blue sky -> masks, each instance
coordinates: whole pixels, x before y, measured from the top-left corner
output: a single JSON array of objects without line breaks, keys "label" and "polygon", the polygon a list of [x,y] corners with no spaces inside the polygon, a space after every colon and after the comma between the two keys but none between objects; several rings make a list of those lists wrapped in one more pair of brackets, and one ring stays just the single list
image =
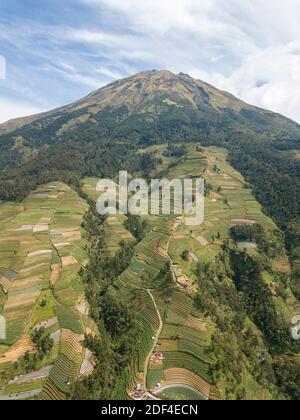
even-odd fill
[{"label": "blue sky", "polygon": [[300,122],[300,0],[247,0],[124,0],[0,0],[0,79],[3,72],[3,57],[6,62],[6,79],[0,81],[0,121],[49,109],[74,101],[115,79],[149,69],[168,69],[175,72],[185,72],[230,92],[250,103],[282,113]]}]

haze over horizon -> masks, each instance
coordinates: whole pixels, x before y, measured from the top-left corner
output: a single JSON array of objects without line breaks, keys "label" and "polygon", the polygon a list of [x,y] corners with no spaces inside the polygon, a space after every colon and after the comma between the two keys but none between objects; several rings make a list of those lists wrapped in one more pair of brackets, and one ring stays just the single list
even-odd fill
[{"label": "haze over horizon", "polygon": [[114,80],[147,70],[156,69],[166,69],[176,73],[183,72],[229,92],[251,104],[277,112],[300,122],[300,3],[296,0],[287,0],[283,6],[279,0],[267,3],[262,0],[254,0],[248,4],[235,0],[228,0],[225,5],[221,0],[155,0],[145,0],[142,4],[137,0],[66,0],[62,3],[57,0],[48,1],[28,0],[25,4],[19,0],[2,0],[0,8],[0,25],[1,55],[5,58],[7,66],[6,80],[0,80],[0,123],[13,118],[47,110],[70,103]]}]

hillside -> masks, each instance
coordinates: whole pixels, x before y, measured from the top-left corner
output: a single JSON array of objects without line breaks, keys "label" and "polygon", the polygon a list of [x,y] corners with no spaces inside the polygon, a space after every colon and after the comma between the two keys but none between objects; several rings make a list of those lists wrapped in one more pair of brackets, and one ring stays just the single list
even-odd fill
[{"label": "hillside", "polygon": [[[176,159],[167,155],[168,146],[152,146],[142,153],[153,153],[160,163],[151,175],[164,170],[170,179],[184,173],[184,177],[203,176],[212,188],[206,197],[205,224],[191,228],[185,225],[185,218],[172,216],[146,217],[138,239],[130,231],[138,221],[124,216],[110,216],[105,221],[95,217],[83,199],[65,185],[57,183],[42,186],[18,206],[7,203],[0,204],[1,224],[0,239],[2,244],[0,257],[2,314],[7,318],[7,340],[1,342],[0,376],[1,380],[0,399],[69,399],[74,384],[74,399],[140,399],[140,393],[135,391],[138,383],[150,398],[195,399],[274,399],[288,397],[287,391],[277,385],[285,357],[297,357],[295,345],[289,337],[290,321],[298,305],[285,276],[291,272],[281,235],[276,226],[262,211],[241,175],[228,164],[226,150],[212,147],[200,149],[188,143],[185,153]],[[36,349],[32,333],[43,326],[55,345],[46,357],[34,362]],[[82,181],[81,195],[95,201],[97,178],[87,178]],[[251,232],[258,225],[264,230],[243,245],[234,235],[246,227]],[[254,301],[248,284],[239,284],[246,272],[248,263],[254,288],[261,290]],[[103,377],[104,363],[114,378],[112,387],[111,377]],[[83,332],[90,335],[87,341],[83,341]],[[86,347],[95,352],[93,359]],[[99,329],[101,341],[96,342]],[[274,377],[270,382],[270,368]]]},{"label": "hillside", "polygon": [[[175,75],[167,71],[150,71],[115,82],[70,105],[43,114],[8,122],[0,127],[0,312],[7,320],[7,338],[0,342],[0,399],[135,399],[146,398],[211,400],[226,399],[259,400],[300,399],[300,344],[291,338],[291,319],[299,314],[300,288],[299,283],[300,151],[300,126],[287,118],[249,105],[228,94],[184,74]],[[185,178],[204,177],[206,182],[205,219],[203,225],[191,227],[186,224],[185,216],[119,216],[99,217],[94,206],[98,196],[96,185],[100,177],[109,177],[115,180],[122,169],[142,178]]]},{"label": "hillside", "polygon": [[[8,203],[0,205],[0,281],[1,313],[6,319],[6,340],[0,340],[0,385],[6,384],[4,395],[22,391],[32,397],[41,393],[44,384],[44,395],[51,398],[58,395],[65,399],[71,392],[70,386],[78,377],[85,358],[84,333],[92,330],[97,331],[96,326],[88,316],[89,308],[85,299],[84,288],[79,275],[80,268],[88,262],[85,250],[86,241],[81,237],[81,225],[88,206],[77,194],[64,184],[56,183],[43,186],[30,194],[19,207]],[[43,328],[42,348],[35,340],[34,332]],[[46,337],[53,342],[48,354],[45,349]],[[34,388],[30,388],[33,382]]]},{"label": "hillside", "polygon": [[[68,106],[47,113],[9,122],[0,127],[4,134],[0,135],[0,199],[22,199],[40,184],[58,180],[76,183],[84,176],[115,176],[120,168],[139,171],[141,163],[135,153],[141,147],[146,147],[152,144],[195,141],[205,145],[223,146],[229,149],[231,162],[239,165],[238,169],[257,187],[257,196],[279,223],[285,223],[295,218],[299,213],[299,203],[294,201],[299,191],[299,181],[295,182],[294,177],[299,178],[299,161],[292,158],[288,151],[298,151],[300,142],[300,126],[282,116],[247,105],[229,94],[183,74],[175,75],[167,71],[154,71],[142,73],[113,83]],[[267,203],[261,195],[259,181],[268,179],[273,192]],[[281,203],[291,202],[289,209],[285,210],[280,218]],[[288,183],[288,188],[280,189],[279,184]],[[254,179],[256,173],[260,173],[260,180]],[[239,158],[245,155],[245,163]]]},{"label": "hillside", "polygon": [[[122,224],[127,229],[135,223],[130,217],[131,224],[126,223],[123,216],[110,216],[103,224],[105,238],[98,251],[98,256],[92,257],[85,278],[88,283],[89,294],[100,290],[101,302],[95,303],[104,313],[102,319],[117,348],[126,340],[135,362],[129,362],[129,368],[122,373],[110,397],[140,399],[142,394],[135,388],[139,383],[150,399],[154,397],[177,399],[251,399],[262,400],[286,398],[286,388],[277,385],[293,353],[295,361],[299,349],[289,336],[291,318],[297,314],[297,300],[290,288],[290,265],[284,248],[282,235],[274,223],[265,215],[241,175],[227,162],[228,155],[225,149],[211,147],[198,149],[192,144],[187,144],[187,149],[181,157],[168,157],[166,145],[152,146],[142,152],[154,154],[160,163],[151,173],[153,177],[161,171],[170,179],[179,176],[203,176],[212,188],[206,199],[205,224],[193,228],[186,226],[184,217],[167,216],[143,218],[147,226],[128,259],[125,270],[114,268],[107,289],[103,276],[105,263],[100,256],[104,252],[106,256],[119,241]],[[94,379],[78,384],[74,398],[102,398],[99,379],[103,359],[100,355]],[[110,310],[125,313],[138,323],[138,327],[125,325],[116,327],[109,322],[105,301],[110,301]],[[82,190],[94,200],[97,179],[90,178],[83,181]],[[255,231],[258,225],[262,228],[256,239],[243,238],[243,242],[235,237],[236,232]],[[111,257],[123,255],[126,244],[115,247]],[[137,352],[133,351],[135,340],[139,343]],[[284,354],[289,354],[284,362]],[[251,275],[250,285],[247,279]]]}]

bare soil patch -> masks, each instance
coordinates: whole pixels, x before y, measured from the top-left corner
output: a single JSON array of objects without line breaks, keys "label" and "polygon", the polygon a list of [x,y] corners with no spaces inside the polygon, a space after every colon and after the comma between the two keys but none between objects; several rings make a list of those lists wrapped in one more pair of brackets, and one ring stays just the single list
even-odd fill
[{"label": "bare soil patch", "polygon": [[195,238],[202,246],[206,246],[210,244],[209,243],[204,237],[200,236],[199,236]]},{"label": "bare soil patch", "polygon": [[256,221],[248,219],[232,219],[231,222],[233,225],[255,225],[256,223]]},{"label": "bare soil patch", "polygon": [[53,287],[56,283],[58,279],[61,268],[61,265],[59,264],[53,264],[51,267],[51,271],[50,282]]},{"label": "bare soil patch", "polygon": [[71,256],[66,256],[68,257],[62,257],[62,267],[69,266],[71,265],[78,264],[78,262],[75,257]]},{"label": "bare soil patch", "polygon": [[33,344],[31,339],[29,335],[24,335],[3,354],[0,359],[0,364],[9,363],[13,363],[17,361],[20,357],[24,355],[27,351],[32,352],[35,350],[34,344]]},{"label": "bare soil patch", "polygon": [[20,306],[31,305],[35,303],[38,299],[40,295],[41,291],[37,291],[35,292],[27,293],[16,296],[8,297],[7,302],[6,300],[5,308],[6,310]]}]

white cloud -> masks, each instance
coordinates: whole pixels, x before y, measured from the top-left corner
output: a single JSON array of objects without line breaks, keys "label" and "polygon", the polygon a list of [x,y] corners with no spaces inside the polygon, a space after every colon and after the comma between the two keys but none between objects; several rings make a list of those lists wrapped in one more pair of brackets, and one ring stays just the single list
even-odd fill
[{"label": "white cloud", "polygon": [[[116,13],[115,17],[121,15],[126,18],[127,28],[131,33],[130,37],[122,37],[119,33],[115,39],[111,31],[111,59],[125,59],[131,52],[144,51],[146,56],[136,54],[146,68],[148,63],[156,63],[156,68],[167,68],[176,72],[182,71],[201,78],[240,97],[250,103],[282,113],[300,122],[300,71],[299,67],[300,51],[300,0],[287,0],[283,3],[279,0],[253,0],[246,2],[239,0],[106,0],[82,0],[83,2],[101,10],[105,6]],[[92,42],[103,42],[103,35],[90,34],[84,38]],[[112,28],[118,32],[119,28],[112,24]]]},{"label": "white cloud", "polygon": [[30,104],[22,103],[17,101],[13,101],[9,99],[0,96],[0,123],[3,123],[13,118],[26,116],[36,114],[40,112],[43,112],[43,110],[32,106]]},{"label": "white cloud", "polygon": [[271,109],[279,113],[286,115],[295,120],[300,121],[299,102],[300,104],[300,41],[276,48],[270,48],[260,52],[255,55],[247,57],[235,71],[228,78],[219,73],[208,73],[199,71],[194,69],[190,72],[192,76],[203,79],[221,89],[229,91],[247,102],[266,109]]}]

